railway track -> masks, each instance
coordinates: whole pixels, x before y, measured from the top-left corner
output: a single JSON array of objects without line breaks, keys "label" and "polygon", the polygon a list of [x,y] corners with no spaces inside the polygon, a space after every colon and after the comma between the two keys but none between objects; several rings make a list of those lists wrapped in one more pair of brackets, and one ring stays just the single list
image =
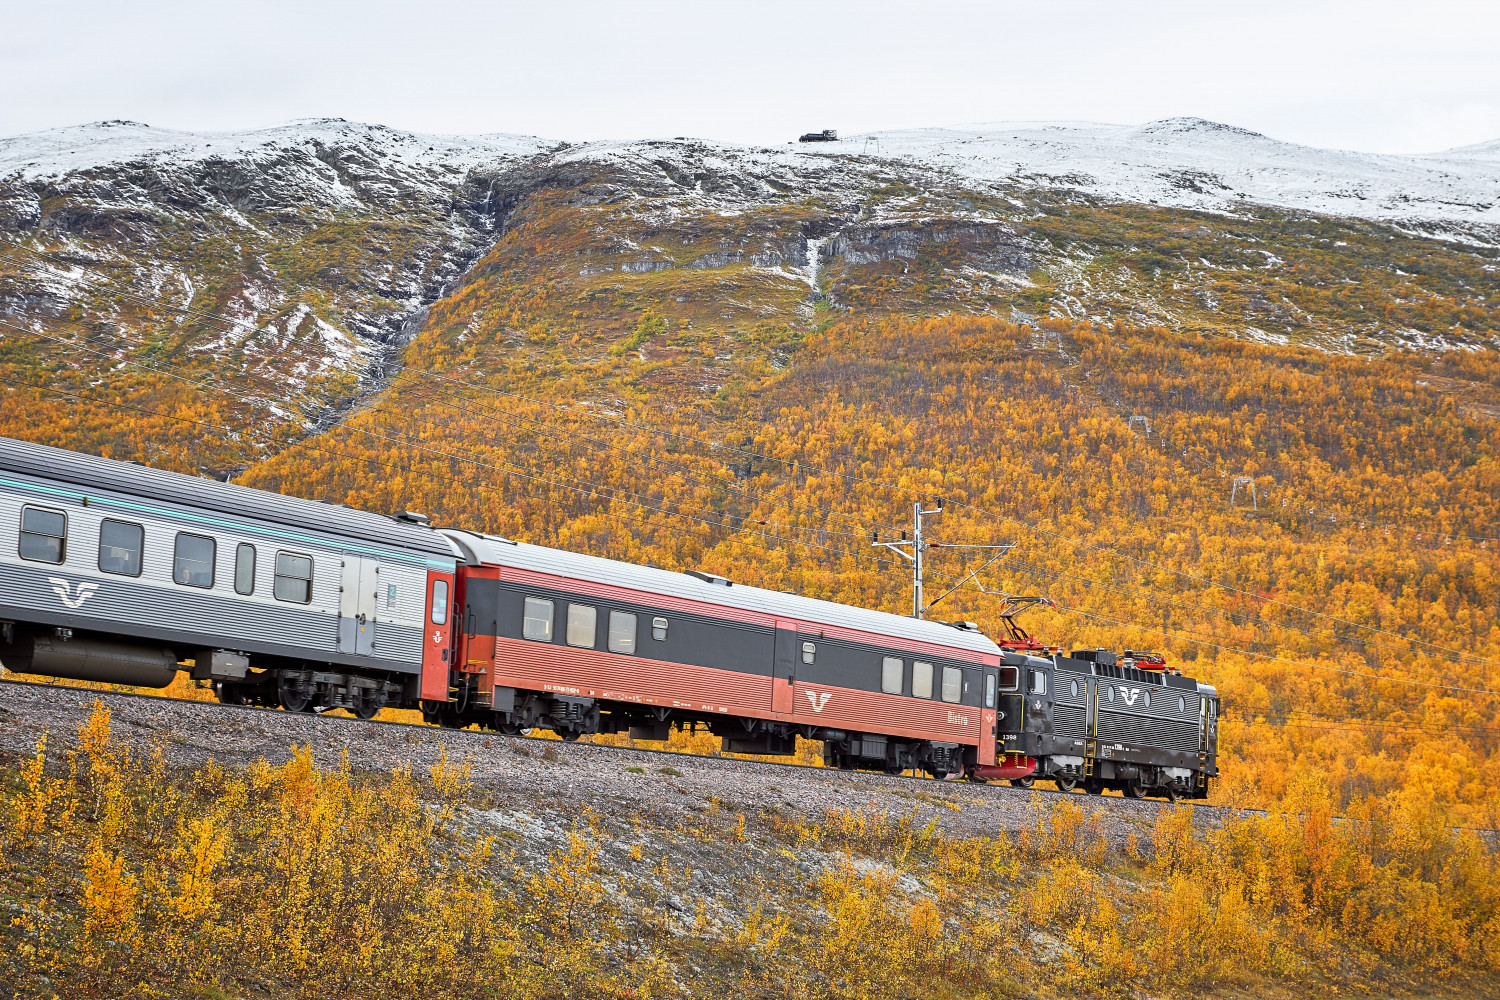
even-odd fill
[{"label": "railway track", "polygon": [[[305,713],[136,693],[105,691],[39,682],[0,679],[0,752],[13,758],[31,754],[42,731],[49,731],[48,753],[61,757],[97,697],[111,708],[115,735],[139,753],[163,746],[169,765],[196,767],[210,759],[242,767],[262,756],[273,764],[290,756],[292,745],[309,745],[319,766],[338,767],[345,754],[356,768],[388,772],[405,764],[416,770],[433,764],[441,753],[471,761],[474,786],[515,809],[604,803],[692,812],[715,800],[746,812],[773,809],[816,818],[829,808],[873,809],[894,814],[913,812],[955,832],[982,833],[1020,829],[1066,795],[1089,814],[1098,814],[1104,835],[1120,840],[1154,822],[1165,802],[946,779],[854,771],[737,757],[711,757],[680,752],[441,728],[424,724]],[[1237,811],[1196,803],[1195,823],[1206,827]]]}]

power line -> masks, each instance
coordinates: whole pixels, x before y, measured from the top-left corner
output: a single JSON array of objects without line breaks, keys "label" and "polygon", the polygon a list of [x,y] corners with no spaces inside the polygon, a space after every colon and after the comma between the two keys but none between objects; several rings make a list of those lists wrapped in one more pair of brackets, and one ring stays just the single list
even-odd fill
[{"label": "power line", "polygon": [[[628,496],[643,497],[644,495],[614,487],[604,486],[570,476],[563,477],[581,486],[572,486],[558,480],[534,475],[513,467],[497,465],[458,453],[444,452],[403,439],[382,435],[363,427],[342,423],[334,427],[356,432],[427,453],[478,466],[537,483],[545,483],[571,492],[595,496],[664,515],[680,517],[714,527],[734,527],[721,521],[713,521],[622,498]],[[751,537],[764,537],[802,546],[873,561],[882,566],[895,564],[871,554],[750,530]],[[213,392],[221,392],[246,402],[266,402],[227,389],[166,372],[132,361],[124,363],[170,376],[191,385]],[[65,343],[57,338],[27,330],[1,320],[0,325],[59,343]],[[88,353],[103,354],[89,348],[80,348]]]},{"label": "power line", "polygon": [[1443,690],[1490,695],[1500,695],[1498,691],[1427,682],[1331,667],[1209,642],[1098,615],[1056,604],[1058,609],[1071,614],[1159,635],[1199,645],[1258,658],[1351,676],[1367,678],[1375,680]]},{"label": "power line", "polygon": [[[690,469],[682,463],[651,456],[643,456],[623,446],[591,439],[586,439],[597,446],[612,448],[645,464],[652,463],[662,467],[674,467],[685,471],[680,474],[691,475],[706,486],[710,479],[727,491],[735,492],[749,499],[770,504],[794,513],[801,509],[808,509],[832,517],[892,531],[889,525],[856,515],[843,513],[821,505],[800,503],[771,496],[761,491]],[[239,319],[223,316],[192,308],[163,303],[123,289],[109,288],[109,293],[156,308],[189,316],[223,327],[237,327],[252,333],[259,332],[263,328]],[[555,439],[564,439],[560,433],[538,429],[544,425],[519,414],[505,414],[530,426],[533,431]],[[506,393],[516,399],[560,409],[577,415],[597,418],[597,415],[564,407],[549,402]],[[824,527],[816,530],[853,537],[862,537],[865,531],[847,532]],[[403,366],[396,366],[398,371],[415,372],[434,379],[450,381],[434,374]],[[30,253],[50,259],[50,255],[26,246],[13,244]],[[425,388],[423,383],[404,378],[399,381],[417,388]],[[448,401],[451,406],[456,398],[450,393],[431,398]],[[25,262],[0,252],[0,257],[26,267]],[[304,405],[317,402],[308,398],[304,392],[299,394]],[[242,373],[242,377],[269,380],[253,373]],[[505,413],[485,407],[488,414]],[[271,381],[279,390],[284,388],[281,384]],[[457,406],[464,412],[474,412],[464,407]],[[638,428],[651,433],[650,428]],[[48,338],[60,343],[56,338]]]},{"label": "power line", "polygon": [[[1438,729],[1447,734],[1464,733],[1490,735],[1500,732],[1500,728],[1473,726],[1455,726],[1447,724],[1419,722],[1396,722],[1389,720],[1375,720],[1356,717],[1344,717],[1325,715],[1314,713],[1300,713],[1304,716],[1346,723],[1346,725],[1327,726],[1310,724],[1299,721],[1299,717],[1284,717],[1280,719],[1247,718],[1242,721],[1246,725],[1271,725],[1283,728],[1298,728],[1310,730],[1364,732],[1370,729],[1395,729],[1405,731],[1426,731]],[[229,428],[223,425],[212,424],[177,415],[126,404],[112,403],[105,403],[95,400],[84,401],[114,409],[124,409],[163,417],[168,419],[204,427],[211,427],[227,431]],[[648,525],[655,528],[681,533],[681,529],[674,528],[669,525],[652,525],[640,518],[632,517],[614,512],[604,512],[606,517]],[[27,384],[40,390],[76,400],[82,398],[67,391],[28,382]],[[749,532],[753,537],[787,541],[793,544],[805,544],[797,540],[760,532]],[[341,457],[336,453],[327,451],[314,445],[314,450],[333,458]],[[411,446],[411,442],[395,438],[385,437],[390,442]],[[710,526],[730,527],[695,518],[688,518]],[[1100,618],[1096,616],[1066,608],[1060,608],[1065,611],[1089,617]],[[550,482],[534,477],[524,477],[536,482]],[[946,579],[958,579],[945,574],[933,574]],[[1159,634],[1174,638],[1185,638],[1163,632]],[[1286,660],[1282,662],[1294,663],[1299,661]],[[682,516],[669,511],[664,513]],[[614,499],[609,496],[601,499]],[[1337,671],[1341,673],[1350,673],[1347,671]],[[1318,665],[1302,664],[1312,666]]]},{"label": "power line", "polygon": [[[1129,555],[1113,548],[1081,540],[961,501],[953,501],[951,505],[963,508],[1081,547],[1110,554],[1127,561],[1254,600],[1275,605],[1356,629],[1385,635],[1445,653],[1500,665],[1500,661],[1481,657],[1473,658],[1463,652],[1379,628],[1351,621],[1250,592]],[[639,430],[694,442],[712,449],[726,449],[739,454],[916,496],[927,497],[929,493],[775,457],[720,443],[712,442],[677,432],[648,427],[475,383],[466,382],[403,365],[397,369],[476,389]],[[202,318],[209,322],[234,324],[254,330],[248,323],[185,307],[167,306],[122,290],[115,293],[162,308]],[[39,257],[50,259],[50,254],[20,244],[11,244]],[[1350,636],[1338,636],[1335,631],[1334,637],[1346,642],[1354,641]],[[0,255],[17,263],[16,258]]]},{"label": "power line", "polygon": [[[1079,546],[1110,554],[1132,562],[1258,601],[1271,603],[1294,611],[1358,629],[1382,634],[1451,654],[1467,657],[1465,653],[1375,627],[1351,621],[1236,588],[1131,556],[1112,548],[1074,538],[961,501],[949,500],[950,504]],[[707,441],[680,433],[651,428],[482,385],[455,380],[403,366],[404,370],[417,371],[430,377],[441,378],[469,387],[615,423],[632,429],[663,434],[694,442],[712,448],[731,450],[745,456],[797,467],[809,471],[905,493],[910,496],[929,497],[931,493],[778,458],[728,445]],[[1352,638],[1334,633],[1335,638],[1348,642]],[[1486,663],[1500,665],[1500,661],[1480,657]]]},{"label": "power line", "polygon": [[[1223,609],[1211,607],[1193,607],[1160,597],[1147,590],[1119,586],[1051,570],[1018,560],[1008,559],[1006,565],[1020,568],[1024,572],[1077,583],[1091,589],[1098,589],[1120,595],[1137,597],[1170,608],[1191,612],[1207,612],[1227,619],[1235,625],[1279,629],[1298,634],[1311,639],[1330,638],[1391,651],[1427,655],[1425,651],[1414,648],[1400,648],[1371,639],[1356,640],[1329,630],[1308,630],[1289,624],[1269,622]],[[1493,665],[1496,661],[1464,654],[1451,656],[1452,661],[1479,665]]]}]

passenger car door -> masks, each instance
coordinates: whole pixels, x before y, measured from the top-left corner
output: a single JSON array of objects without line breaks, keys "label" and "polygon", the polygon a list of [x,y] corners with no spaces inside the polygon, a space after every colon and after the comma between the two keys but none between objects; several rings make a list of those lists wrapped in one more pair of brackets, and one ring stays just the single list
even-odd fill
[{"label": "passenger car door", "polygon": [[795,622],[777,621],[772,678],[772,711],[780,713],[791,713],[794,709],[793,686],[796,674],[798,636]]},{"label": "passenger car door", "polygon": [[378,560],[345,553],[343,558],[337,652],[361,655],[373,655],[374,643],[379,602],[380,568]]}]

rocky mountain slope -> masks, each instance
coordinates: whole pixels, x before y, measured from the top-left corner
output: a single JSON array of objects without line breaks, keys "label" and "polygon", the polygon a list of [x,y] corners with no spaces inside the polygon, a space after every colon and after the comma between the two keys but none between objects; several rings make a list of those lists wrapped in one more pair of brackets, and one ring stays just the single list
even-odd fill
[{"label": "rocky mountain slope", "polygon": [[[570,143],[518,136],[434,137],[327,119],[243,133],[182,133],[114,121],[0,140],[0,432],[44,435],[53,442],[226,476],[342,421],[360,404],[435,367],[446,377],[528,379],[548,397],[573,380],[588,405],[614,409],[644,399],[664,411],[738,397],[788,369],[808,334],[838,319],[944,315],[997,317],[1039,330],[1049,322],[1161,331],[1185,343],[1233,340],[1373,358],[1405,352],[1432,359],[1413,388],[1479,417],[1500,411],[1495,387],[1462,358],[1491,356],[1500,333],[1495,144],[1427,156],[1377,156],[1310,149],[1190,118],[1138,126],[992,125],[883,134],[835,143],[754,147],[687,139]],[[1101,383],[1086,367],[1065,377],[1072,392],[1115,409],[1144,405]]]},{"label": "rocky mountain slope", "polygon": [[[957,311],[1131,322],[1347,351],[1481,347],[1495,334],[1496,225],[1500,225],[1500,163],[1492,144],[1427,156],[1380,156],[1309,149],[1198,119],[1175,119],[1134,127],[1069,124],[1004,124],[874,134],[837,143],[755,148],[692,139],[572,144],[518,136],[434,137],[328,119],[239,133],[179,133],[121,121],[0,139],[0,315],[10,324],[96,338],[98,351],[148,344],[162,356],[296,388],[278,410],[312,427],[356,398],[360,380],[379,382],[391,348],[410,340],[424,308],[463,281],[566,288],[575,308],[537,318],[556,327],[568,318],[611,324],[600,298],[621,281],[673,288],[651,298],[658,312],[701,327],[805,327],[815,304],[899,312]],[[517,212],[548,244],[507,256]],[[494,261],[466,273],[487,252]]]}]

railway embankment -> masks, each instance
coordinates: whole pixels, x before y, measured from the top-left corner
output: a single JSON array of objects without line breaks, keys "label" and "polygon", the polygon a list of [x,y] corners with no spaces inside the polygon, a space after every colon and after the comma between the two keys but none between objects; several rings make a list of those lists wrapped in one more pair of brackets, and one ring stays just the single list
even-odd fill
[{"label": "railway embankment", "polygon": [[699,997],[1300,996],[1354,988],[1383,995],[1493,996],[1500,959],[1489,930],[1500,891],[1493,855],[1472,835],[1307,817],[1247,816],[1220,810],[526,738],[8,682],[0,684],[0,941],[0,979],[7,997],[350,997],[406,990],[425,997]]},{"label": "railway embankment", "polygon": [[[524,737],[508,737],[475,729],[454,730],[173,699],[122,695],[56,686],[0,683],[0,754],[13,761],[32,754],[44,733],[53,765],[62,767],[97,699],[110,707],[115,737],[136,756],[160,752],[168,767],[195,770],[212,760],[225,767],[243,768],[262,758],[273,767],[285,763],[298,745],[308,747],[315,766],[338,769],[346,758],[356,771],[388,773],[405,766],[421,774],[442,757],[467,767],[472,787],[503,808],[571,816],[584,807],[611,814],[645,813],[668,823],[715,808],[730,815],[772,812],[787,818],[818,819],[829,810],[909,815],[911,821],[957,837],[1013,834],[1032,825],[1058,795],[1044,790],[909,777]],[[1122,847],[1132,834],[1143,836],[1165,803],[1073,794],[1069,796],[1113,846]],[[1220,810],[1196,806],[1195,824],[1215,823]]]}]

